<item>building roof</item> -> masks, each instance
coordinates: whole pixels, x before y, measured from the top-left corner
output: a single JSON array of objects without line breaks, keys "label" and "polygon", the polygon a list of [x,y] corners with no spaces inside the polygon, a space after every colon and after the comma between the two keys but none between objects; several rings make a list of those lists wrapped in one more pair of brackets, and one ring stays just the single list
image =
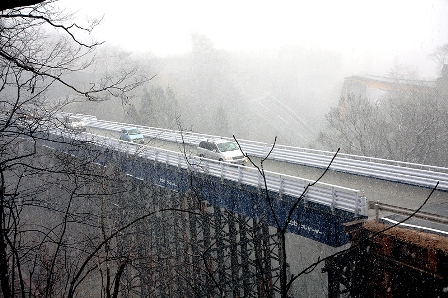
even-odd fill
[{"label": "building roof", "polygon": [[356,76],[345,77],[345,85],[354,84],[360,84],[366,87],[378,89],[386,91],[399,90],[406,91],[417,90],[424,90],[428,91],[436,88],[436,81],[413,80],[405,79],[400,79],[388,77],[377,76],[369,75],[365,75],[361,76],[355,75]]}]

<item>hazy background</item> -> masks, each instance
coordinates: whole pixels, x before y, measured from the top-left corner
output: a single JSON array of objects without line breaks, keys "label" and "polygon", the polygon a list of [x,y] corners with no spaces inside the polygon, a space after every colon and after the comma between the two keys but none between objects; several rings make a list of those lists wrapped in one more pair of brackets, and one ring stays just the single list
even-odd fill
[{"label": "hazy background", "polygon": [[397,69],[416,78],[434,81],[439,75],[441,68],[428,57],[439,46],[448,43],[448,1],[377,1],[373,3],[354,1],[279,1],[275,3],[260,1],[131,1],[122,2],[61,0],[56,4],[76,12],[80,19],[103,18],[102,23],[86,40],[106,41],[97,57],[95,69],[88,73],[78,74],[79,83],[98,74],[134,65],[147,75],[154,78],[123,104],[123,100],[112,100],[104,103],[74,104],[69,107],[72,111],[95,114],[101,118],[176,129],[180,127],[198,132],[223,135],[269,142],[277,135],[280,143],[306,147],[314,146],[317,133],[323,128],[324,116],[338,102],[344,77],[367,74],[385,76]]}]

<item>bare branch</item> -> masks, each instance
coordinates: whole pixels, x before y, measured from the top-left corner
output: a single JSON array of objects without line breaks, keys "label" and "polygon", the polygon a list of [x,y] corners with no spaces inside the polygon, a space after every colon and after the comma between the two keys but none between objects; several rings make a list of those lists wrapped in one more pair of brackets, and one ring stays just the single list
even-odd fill
[{"label": "bare branch", "polygon": [[2,3],[0,5],[0,11],[3,11],[9,9],[18,8],[22,7],[35,5],[43,2],[47,0],[9,0],[7,1],[2,1]]}]

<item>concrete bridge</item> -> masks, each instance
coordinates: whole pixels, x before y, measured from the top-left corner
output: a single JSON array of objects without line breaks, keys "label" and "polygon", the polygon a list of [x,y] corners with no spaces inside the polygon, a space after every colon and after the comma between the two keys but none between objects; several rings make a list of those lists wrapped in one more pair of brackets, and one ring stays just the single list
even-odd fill
[{"label": "concrete bridge", "polygon": [[[343,230],[342,223],[375,215],[373,210],[368,211],[367,200],[410,209],[419,208],[438,181],[438,187],[422,210],[440,217],[448,217],[448,168],[439,167],[344,154],[338,154],[320,182],[308,190],[289,222],[289,231],[335,247],[340,246],[349,241]],[[189,186],[185,184],[186,177],[193,172],[209,185],[202,194],[210,203],[225,207],[244,216],[265,217],[270,224],[275,225],[274,219],[264,214],[268,208],[260,197],[260,192],[264,187],[261,175],[252,167],[243,167],[196,158],[196,147],[200,140],[217,136],[149,127],[137,126],[147,139],[147,146],[139,146],[116,140],[121,128],[136,125],[99,120],[92,116],[78,115],[84,118],[92,135],[82,136],[94,139],[97,146],[115,147],[119,152],[125,152],[136,157],[133,161],[126,161],[122,168],[130,175],[181,192],[185,191]],[[276,212],[280,217],[282,223],[286,222],[288,211],[307,186],[320,176],[333,158],[334,152],[291,147],[276,144],[264,165],[268,189],[276,201]],[[265,157],[272,148],[271,144],[243,140],[239,140],[242,150],[255,160]]]},{"label": "concrete bridge", "polygon": [[[114,165],[140,184],[157,185],[173,192],[182,193],[193,188],[200,191],[199,195],[205,200],[209,210],[213,209],[216,213],[204,218],[213,217],[222,227],[217,243],[219,252],[238,255],[226,270],[230,272],[232,268],[244,268],[229,276],[239,276],[240,283],[248,286],[257,282],[243,276],[243,272],[251,272],[256,276],[256,267],[249,270],[245,267],[253,263],[248,256],[247,241],[237,241],[252,236],[247,234],[235,236],[235,231],[243,232],[246,228],[239,225],[250,220],[249,228],[253,228],[257,220],[264,220],[265,225],[256,237],[265,237],[254,239],[254,249],[266,249],[266,265],[272,269],[270,279],[275,280],[279,261],[269,255],[276,231],[266,226],[277,226],[264,196],[264,183],[257,170],[250,166],[243,167],[201,159],[195,156],[198,140],[212,136],[146,127],[137,127],[146,135],[147,145],[138,145],[118,141],[118,131],[123,127],[133,125],[98,120],[94,117],[83,116],[88,126],[87,133],[75,133],[69,130],[53,131],[46,146],[85,158],[86,151],[91,161],[100,165]],[[288,267],[292,273],[300,272],[306,266],[346,247],[349,240],[344,231],[343,224],[357,219],[375,215],[374,210],[368,210],[368,201],[378,201],[413,209],[418,208],[429,194],[434,181],[440,181],[440,189],[436,190],[426,206],[424,211],[447,217],[446,169],[422,165],[418,165],[339,154],[321,181],[306,192],[304,198],[294,211],[289,222],[286,249],[288,253]],[[272,199],[275,212],[281,223],[285,223],[288,211],[298,199],[307,185],[319,177],[334,153],[276,145],[269,159],[265,161],[267,185]],[[319,265],[316,270],[297,281],[290,293],[295,297],[304,296],[325,297],[330,292],[320,270],[323,265]],[[272,145],[241,140],[242,148],[256,161],[267,154]],[[194,222],[190,229],[205,229],[201,232],[204,236],[217,232],[207,224],[208,219],[203,222]],[[226,218],[220,208],[234,212],[236,216]],[[82,144],[83,151],[69,146],[74,143]],[[232,284],[231,279],[223,279],[223,284]],[[340,279],[333,280],[331,284],[336,285]],[[183,238],[174,247],[180,246]],[[339,273],[333,268],[333,275]],[[182,225],[189,225],[189,220]],[[330,270],[328,263],[325,269]]]}]

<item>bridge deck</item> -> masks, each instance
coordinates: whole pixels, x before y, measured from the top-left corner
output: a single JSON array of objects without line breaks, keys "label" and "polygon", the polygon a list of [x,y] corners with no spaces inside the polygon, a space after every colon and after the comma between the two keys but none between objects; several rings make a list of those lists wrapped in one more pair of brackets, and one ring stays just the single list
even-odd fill
[{"label": "bridge deck", "polygon": [[[325,175],[321,181],[325,183],[356,189],[363,190],[368,201],[377,201],[391,205],[413,209],[419,208],[429,194],[432,189],[407,184],[397,183],[395,182],[330,170]],[[269,171],[280,173],[312,180],[316,179],[322,174],[323,169],[273,160],[266,160],[264,163],[264,168]],[[448,192],[436,190],[422,210],[442,216],[448,216],[447,210],[440,207],[443,204],[448,204]],[[156,139],[148,139],[148,145],[164,149],[196,155],[196,148],[187,144],[182,144]],[[117,133],[109,130],[89,128],[91,132],[114,138],[117,138]],[[373,210],[369,210],[368,216],[373,218],[375,215]],[[252,160],[257,164],[259,164],[260,159],[252,156]],[[391,213],[381,214],[385,216]]]}]

